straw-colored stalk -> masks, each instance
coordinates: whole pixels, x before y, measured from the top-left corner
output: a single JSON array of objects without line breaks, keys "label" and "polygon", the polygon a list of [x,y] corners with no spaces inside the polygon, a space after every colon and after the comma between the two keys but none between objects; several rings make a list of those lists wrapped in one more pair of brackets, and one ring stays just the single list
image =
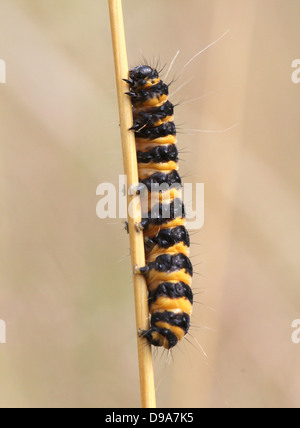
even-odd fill
[{"label": "straw-colored stalk", "polygon": [[[133,121],[131,99],[124,93],[129,90],[127,84],[122,80],[128,77],[128,66],[125,37],[122,8],[122,4],[121,0],[109,0],[109,5],[116,78],[119,109],[124,168],[127,180],[128,189],[135,186],[139,183],[135,140],[134,133],[130,131]],[[156,407],[152,354],[151,347],[146,340],[138,335],[138,352],[142,408],[152,408]],[[137,230],[136,225],[140,223],[141,219],[141,210],[140,203],[131,203],[133,198],[138,199],[133,195],[128,195],[128,210],[131,206],[128,219],[132,266],[133,273],[135,266],[145,266],[145,256],[143,234]],[[145,330],[149,328],[149,317],[147,285],[144,276],[133,274],[135,297],[135,301],[137,332],[140,330]]]}]

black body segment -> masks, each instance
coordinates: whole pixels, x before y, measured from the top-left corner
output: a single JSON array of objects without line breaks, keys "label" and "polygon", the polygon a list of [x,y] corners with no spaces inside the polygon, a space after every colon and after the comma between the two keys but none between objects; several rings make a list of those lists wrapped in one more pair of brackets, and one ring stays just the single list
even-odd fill
[{"label": "black body segment", "polygon": [[153,246],[154,245],[158,245],[159,247],[167,249],[181,242],[186,246],[190,248],[190,240],[188,232],[184,226],[180,226],[172,228],[160,230],[156,237],[152,238],[148,238],[146,241],[147,247]]},{"label": "black body segment", "polygon": [[138,163],[150,163],[148,162],[160,163],[173,161],[174,162],[178,162],[178,151],[176,145],[172,144],[171,145],[167,145],[157,146],[145,152],[137,151],[137,155]]}]

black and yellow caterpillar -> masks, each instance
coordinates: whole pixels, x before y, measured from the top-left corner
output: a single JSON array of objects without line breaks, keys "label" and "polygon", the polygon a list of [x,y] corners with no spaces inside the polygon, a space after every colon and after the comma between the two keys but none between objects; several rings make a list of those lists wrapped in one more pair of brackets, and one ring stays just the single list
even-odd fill
[{"label": "black and yellow caterpillar", "polygon": [[169,86],[162,81],[157,70],[147,65],[142,65],[130,70],[129,77],[126,81],[131,89],[128,93],[132,102],[134,123],[132,129],[135,133],[140,184],[148,190],[147,197],[141,191],[141,202],[143,217],[141,226],[144,231],[146,266],[139,269],[139,273],[146,276],[149,295],[149,308],[151,316],[150,329],[140,332],[153,346],[162,346],[167,349],[174,347],[187,333],[189,329],[193,303],[193,295],[191,287],[193,269],[189,256],[190,239],[186,226],[185,211],[181,196],[181,180],[178,170],[178,151],[176,145],[176,127],[174,123],[174,105],[168,100]]}]

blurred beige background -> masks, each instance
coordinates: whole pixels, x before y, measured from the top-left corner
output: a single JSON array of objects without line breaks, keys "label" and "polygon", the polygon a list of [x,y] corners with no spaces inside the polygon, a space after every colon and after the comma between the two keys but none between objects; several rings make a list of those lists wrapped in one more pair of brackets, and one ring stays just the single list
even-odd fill
[{"label": "blurred beige background", "polygon": [[[292,61],[300,56],[300,3],[293,0],[192,0],[184,2],[178,0],[148,1],[126,0],[124,9],[129,61],[132,66],[139,64],[143,55],[169,64],[178,49],[180,53],[170,75],[179,77],[172,89],[174,102],[183,101],[176,111],[176,122],[180,124],[179,145],[182,150],[181,172],[186,181],[205,182],[205,226],[193,236],[192,259],[197,268],[193,286],[197,293],[191,336],[174,351],[172,361],[158,353],[155,364],[158,405],[162,407],[300,407],[300,345],[291,343],[292,321],[300,318],[299,197],[300,84],[291,83]],[[1,263],[0,316],[7,323],[7,345],[0,345],[0,407],[136,407],[140,406],[134,314],[128,239],[121,220],[99,220],[96,216],[96,187],[103,182],[118,183],[122,163],[107,1],[0,0],[0,56],[7,64],[7,83],[0,85]],[[229,34],[190,64],[180,76],[181,67],[197,52],[218,38],[229,28]],[[237,125],[229,132],[191,133],[189,129],[220,130]],[[200,100],[184,104],[187,99],[208,95]]]}]

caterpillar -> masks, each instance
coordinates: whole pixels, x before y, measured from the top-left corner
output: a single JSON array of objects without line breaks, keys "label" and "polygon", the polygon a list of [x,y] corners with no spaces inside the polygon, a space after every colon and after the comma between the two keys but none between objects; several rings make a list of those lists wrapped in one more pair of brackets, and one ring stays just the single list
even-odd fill
[{"label": "caterpillar", "polygon": [[124,79],[131,89],[127,93],[131,99],[133,114],[133,125],[131,129],[135,134],[140,187],[148,191],[140,192],[142,212],[141,228],[144,234],[146,266],[139,268],[137,273],[142,274],[146,277],[149,296],[150,328],[139,332],[151,345],[171,349],[186,335],[189,329],[193,305],[193,293],[191,287],[193,272],[193,267],[189,258],[190,240],[186,227],[185,210],[181,195],[182,180],[178,172],[178,150],[176,146],[176,127],[174,121],[174,106],[169,100],[169,86],[162,81],[157,70],[147,65],[141,65],[129,70],[129,79]]}]

